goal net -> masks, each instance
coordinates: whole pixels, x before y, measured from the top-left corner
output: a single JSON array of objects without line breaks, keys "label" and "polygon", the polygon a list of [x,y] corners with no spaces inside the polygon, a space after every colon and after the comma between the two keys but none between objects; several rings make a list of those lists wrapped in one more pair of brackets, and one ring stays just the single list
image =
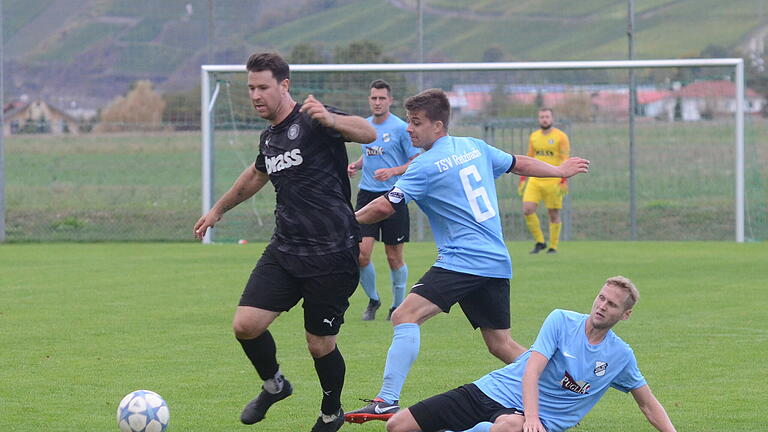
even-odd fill
[{"label": "goal net", "polygon": [[[540,106],[552,107],[556,125],[569,135],[572,153],[592,161],[591,173],[572,179],[564,210],[564,240],[699,240],[740,241],[761,240],[767,238],[765,169],[768,155],[759,151],[759,138],[765,135],[766,122],[760,117],[765,100],[744,86],[742,59],[702,59],[698,60],[662,60],[528,63],[293,65],[291,69],[291,94],[299,103],[310,93],[326,104],[366,118],[370,113],[367,100],[370,81],[381,78],[392,84],[394,101],[392,112],[404,119],[403,101],[423,88],[440,87],[448,93],[452,107],[450,135],[478,137],[510,153],[526,154],[529,134],[539,127],[535,117]],[[258,136],[266,123],[255,115],[248,99],[245,67],[220,65],[202,67],[202,211],[206,211],[231,185],[242,169],[253,163],[258,151]],[[274,227],[275,196],[269,185],[256,196],[228,213],[206,241],[269,240]],[[496,181],[506,240],[530,239],[524,224],[516,176],[506,175]],[[431,240],[429,227],[415,204],[411,203],[413,239]],[[349,160],[359,157],[360,145],[348,144]],[[538,213],[547,234],[547,214],[542,202]],[[634,116],[630,116],[630,99],[636,100]],[[630,70],[634,77],[634,96],[630,90]],[[354,195],[358,178],[352,178]]]}]

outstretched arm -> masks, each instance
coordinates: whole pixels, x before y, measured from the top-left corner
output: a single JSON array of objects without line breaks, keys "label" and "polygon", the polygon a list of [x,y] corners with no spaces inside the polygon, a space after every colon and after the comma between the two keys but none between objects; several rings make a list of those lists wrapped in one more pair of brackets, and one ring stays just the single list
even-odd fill
[{"label": "outstretched arm", "polygon": [[193,230],[196,238],[201,239],[204,237],[208,229],[213,227],[220,220],[224,213],[235,207],[258,192],[268,181],[268,175],[265,173],[256,169],[255,165],[251,165],[242,172],[233,185],[216,203],[211,209],[196,222]]},{"label": "outstretched arm", "polygon": [[516,161],[512,172],[523,176],[538,177],[557,177],[566,178],[571,177],[579,173],[585,173],[589,171],[590,161],[579,157],[572,157],[566,160],[560,166],[555,166],[531,157],[522,155],[515,155]]},{"label": "outstretched arm", "polygon": [[631,391],[632,394],[638,406],[651,424],[660,431],[665,432],[677,432],[663,407],[653,394],[647,384]]},{"label": "outstretched arm", "polygon": [[316,99],[313,95],[309,95],[304,101],[300,110],[306,113],[326,127],[334,129],[340,133],[349,141],[366,144],[375,141],[376,137],[376,132],[373,126],[365,119],[359,116],[345,115],[337,115],[328,111],[322,103]]},{"label": "outstretched arm", "polygon": [[385,181],[394,176],[398,176],[402,175],[406,171],[412,160],[420,154],[418,154],[408,159],[410,160],[401,166],[386,168],[377,169],[374,173],[374,179],[381,181]]},{"label": "outstretched arm", "polygon": [[378,222],[385,219],[395,213],[395,209],[390,202],[385,196],[380,196],[369,203],[355,213],[358,223],[365,224],[370,224]]},{"label": "outstretched arm", "polygon": [[538,388],[540,376],[548,362],[548,358],[536,351],[532,351],[526,365],[522,383],[523,401],[523,409],[525,416],[525,421],[523,427],[523,432],[547,432],[539,418],[539,392]]}]

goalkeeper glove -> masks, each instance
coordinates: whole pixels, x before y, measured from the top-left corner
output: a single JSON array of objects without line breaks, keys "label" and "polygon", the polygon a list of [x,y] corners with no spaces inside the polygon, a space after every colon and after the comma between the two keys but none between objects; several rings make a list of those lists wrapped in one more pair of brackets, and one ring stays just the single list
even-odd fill
[{"label": "goalkeeper glove", "polygon": [[559,184],[559,193],[561,197],[563,197],[568,194],[569,190],[567,180],[566,178],[561,178],[561,180]]},{"label": "goalkeeper glove", "polygon": [[517,191],[519,196],[522,196],[526,187],[528,179],[526,176],[520,176],[519,184],[518,187]]}]

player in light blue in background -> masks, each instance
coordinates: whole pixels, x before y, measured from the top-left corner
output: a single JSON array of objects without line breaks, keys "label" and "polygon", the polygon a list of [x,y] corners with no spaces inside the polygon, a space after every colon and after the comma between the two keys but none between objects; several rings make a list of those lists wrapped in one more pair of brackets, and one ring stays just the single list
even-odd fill
[{"label": "player in light blue in background", "polygon": [[[362,144],[362,153],[359,159],[348,166],[347,170],[350,177],[354,176],[357,171],[362,171],[362,176],[359,186],[356,209],[360,209],[373,200],[388,192],[406,169],[410,161],[420,153],[419,149],[413,146],[406,130],[407,124],[389,111],[393,100],[390,84],[380,79],[372,82],[370,86],[369,104],[372,114],[367,120],[376,128],[377,140],[369,144]],[[376,271],[371,259],[374,242],[380,240],[384,243],[392,284],[392,304],[387,316],[389,320],[392,313],[404,300],[408,271],[403,255],[405,243],[409,241],[410,222],[408,210],[406,206],[387,219],[374,223],[361,225],[362,240],[360,244],[359,264],[360,268],[360,283],[370,300],[363,314],[362,320],[373,320],[381,303],[376,287]]]},{"label": "player in light blue in background", "polygon": [[430,432],[450,430],[464,430],[468,432],[559,432],[572,427],[581,421],[610,387],[631,393],[642,412],[655,428],[663,432],[675,432],[674,427],[665,410],[653,394],[640,371],[633,350],[611,329],[616,323],[629,318],[639,295],[635,285],[624,276],[615,276],[606,280],[593,302],[591,313],[586,314],[556,309],[546,319],[533,346],[512,364],[492,372],[474,382],[424,400],[400,412],[387,423],[387,432]]},{"label": "player in light blue in background", "polygon": [[359,222],[368,223],[384,219],[413,199],[428,216],[438,249],[437,261],[413,287],[403,303],[392,315],[394,335],[387,357],[381,391],[367,406],[344,415],[346,421],[360,423],[371,420],[388,420],[399,408],[400,393],[408,373],[419,352],[420,340],[420,325],[440,312],[448,312],[457,302],[474,328],[479,328],[490,352],[508,365],[526,350],[510,337],[509,279],[512,275],[511,262],[502,234],[495,187],[495,178],[507,172],[534,177],[568,177],[588,171],[589,161],[579,158],[570,158],[557,167],[526,156],[513,156],[495,148],[478,139],[448,136],[447,131],[451,105],[441,89],[429,89],[407,100],[408,132],[415,146],[425,150],[411,164],[387,195],[376,199],[355,213]]}]

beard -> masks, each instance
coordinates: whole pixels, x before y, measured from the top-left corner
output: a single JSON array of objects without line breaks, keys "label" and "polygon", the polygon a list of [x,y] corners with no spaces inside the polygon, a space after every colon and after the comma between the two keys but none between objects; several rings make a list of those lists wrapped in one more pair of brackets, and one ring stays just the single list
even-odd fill
[{"label": "beard", "polygon": [[540,128],[543,130],[549,130],[552,126],[551,122],[550,124],[546,125],[541,125],[540,123]]}]

